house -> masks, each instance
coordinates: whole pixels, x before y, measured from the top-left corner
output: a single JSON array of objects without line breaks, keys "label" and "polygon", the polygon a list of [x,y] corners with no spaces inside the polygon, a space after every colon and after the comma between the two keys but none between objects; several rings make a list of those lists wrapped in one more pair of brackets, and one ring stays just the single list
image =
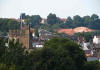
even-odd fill
[{"label": "house", "polygon": [[37,48],[42,48],[44,43],[40,42],[33,42],[32,45],[32,47]]},{"label": "house", "polygon": [[38,32],[39,32],[39,36],[47,35],[45,36],[49,35],[52,35],[52,33],[48,31],[43,29],[39,29]]},{"label": "house", "polygon": [[65,23],[67,19],[65,18],[61,18],[59,19]]},{"label": "house", "polygon": [[100,44],[100,36],[94,36],[93,41],[94,44]]},{"label": "house", "polygon": [[45,24],[46,23],[46,19],[43,18],[41,21],[41,24]]},{"label": "house", "polygon": [[86,57],[93,56],[93,51],[91,50],[85,50],[85,53]]},{"label": "house", "polygon": [[42,29],[38,29],[39,37],[36,37],[34,34],[34,30],[32,36],[33,36],[32,40],[33,38],[32,43],[32,47],[38,48],[42,48],[46,40],[47,42],[49,40],[53,37],[55,36],[50,32],[46,30]]},{"label": "house", "polygon": [[91,56],[89,57],[87,57],[87,61],[100,61],[100,58]]},{"label": "house", "polygon": [[100,52],[100,44],[93,44],[93,48],[96,52]]},{"label": "house", "polygon": [[91,49],[87,47],[91,44],[88,42],[87,43],[83,43],[82,45],[82,49],[84,50],[88,50]]}]

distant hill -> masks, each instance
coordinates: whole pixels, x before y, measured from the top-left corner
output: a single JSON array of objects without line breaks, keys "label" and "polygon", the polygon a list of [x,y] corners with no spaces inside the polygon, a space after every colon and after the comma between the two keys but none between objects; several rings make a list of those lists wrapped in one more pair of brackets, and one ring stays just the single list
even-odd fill
[{"label": "distant hill", "polygon": [[76,33],[89,32],[95,31],[95,30],[87,28],[88,27],[76,27],[78,28],[70,29],[62,29],[58,30],[58,33],[64,33],[68,35],[74,35]]}]

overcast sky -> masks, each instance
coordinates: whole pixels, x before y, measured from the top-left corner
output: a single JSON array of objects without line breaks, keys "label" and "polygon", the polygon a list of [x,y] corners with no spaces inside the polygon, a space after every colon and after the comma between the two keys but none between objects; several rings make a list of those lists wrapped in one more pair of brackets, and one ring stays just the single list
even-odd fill
[{"label": "overcast sky", "polygon": [[71,17],[75,15],[85,16],[86,15],[90,15],[94,13],[100,16],[100,0],[0,0],[0,17],[5,18],[18,18],[21,12],[22,14],[23,12],[30,15],[39,15],[44,18],[46,18],[49,13],[54,13],[59,17],[65,18],[69,16],[71,16]]}]

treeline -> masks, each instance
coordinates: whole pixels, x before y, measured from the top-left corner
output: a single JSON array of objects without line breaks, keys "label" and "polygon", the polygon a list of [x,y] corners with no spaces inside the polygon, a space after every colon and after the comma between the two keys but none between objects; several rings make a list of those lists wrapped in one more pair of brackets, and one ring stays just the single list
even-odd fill
[{"label": "treeline", "polygon": [[[100,28],[100,19],[98,15],[94,14],[90,16],[86,15],[88,16],[84,16],[82,17],[78,15],[73,16],[73,18],[70,17],[70,15],[67,19],[66,17],[66,22],[64,22],[61,18],[56,16],[56,14],[54,14],[50,13],[47,17],[47,18],[45,23],[46,24],[41,26],[45,28],[47,27],[45,26],[50,27],[54,29],[57,27],[58,28],[73,28],[82,26],[92,28],[90,29],[95,29],[99,30]],[[32,27],[36,26],[40,24],[41,25],[40,23],[42,19],[40,15],[36,15],[28,16],[30,15],[26,15],[24,14],[26,13],[22,14],[21,15],[23,19],[28,19],[29,21],[32,25]]]},{"label": "treeline", "polygon": [[[56,17],[52,19],[52,17],[50,19],[50,16],[55,16],[53,15],[55,14],[49,14],[47,18],[47,22],[48,24],[53,24],[50,22],[52,21],[54,25],[55,27],[62,28],[74,28],[84,26],[82,27],[87,27],[93,29],[99,30],[100,28],[100,19],[98,15],[94,14],[90,16],[87,16],[81,17],[78,15],[72,17],[74,18],[68,17],[66,20],[66,22],[61,21],[61,20],[60,18],[58,22],[58,17]],[[56,19],[56,21],[53,20]],[[50,25],[52,26],[54,26],[52,25]]]},{"label": "treeline", "polygon": [[87,16],[81,17],[78,15],[74,16],[73,19],[70,17],[68,17],[66,22],[64,26],[62,27],[66,28],[66,27],[70,28],[81,27],[79,26],[87,27],[92,29],[96,29],[99,30],[100,29],[99,25],[100,27],[100,20],[98,15],[94,14],[91,16]]},{"label": "treeline", "polygon": [[18,41],[16,42],[13,41],[15,40],[9,41],[9,44],[7,48],[5,45],[5,40],[4,38],[0,38],[0,70],[63,70],[61,69],[68,70],[100,70],[100,62],[98,61],[87,62],[84,52],[81,48],[80,50],[80,46],[75,43],[74,42],[64,38],[53,38],[45,43],[44,47],[40,49],[34,49],[30,51],[25,51],[25,48],[22,48],[22,43],[21,45]]},{"label": "treeline", "polygon": [[22,13],[20,16],[20,19],[22,19],[26,20],[26,24],[30,24],[31,28],[32,27],[40,26],[41,25],[42,17],[39,15],[34,15],[30,16],[25,14],[26,13]]},{"label": "treeline", "polygon": [[3,35],[1,34],[5,35],[9,30],[18,29],[19,27],[19,22],[16,21],[16,20],[4,18],[0,18],[0,35]]},{"label": "treeline", "polygon": [[[93,29],[99,30],[100,28],[100,19],[98,15],[94,14],[90,16],[88,16],[80,17],[79,15],[73,16],[73,18],[70,17],[66,18],[66,21],[64,21],[59,17],[55,16],[57,15],[55,14],[50,13],[47,17],[47,18],[44,23],[45,24],[41,24],[41,22],[43,18],[39,15],[35,15],[29,16],[31,15],[25,15],[27,14],[23,13],[20,15],[20,19],[25,19],[25,23],[27,24],[31,24],[29,25],[33,28],[41,28],[46,29],[52,31],[57,30],[63,28],[74,28],[82,26],[87,27]],[[0,34],[2,34],[2,31],[4,33],[8,32],[9,29],[16,29],[20,28],[20,22],[18,22],[18,21],[14,19],[10,19],[0,18]]]}]

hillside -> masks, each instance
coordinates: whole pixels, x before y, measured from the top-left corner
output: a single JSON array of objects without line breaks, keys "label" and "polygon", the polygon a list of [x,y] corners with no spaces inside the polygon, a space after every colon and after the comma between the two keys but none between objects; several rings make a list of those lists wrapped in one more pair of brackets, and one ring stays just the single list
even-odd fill
[{"label": "hillside", "polygon": [[76,27],[78,28],[70,29],[62,29],[58,30],[58,33],[64,33],[68,35],[75,35],[73,34],[78,33],[81,32],[79,33],[86,32],[91,32],[95,30],[91,29],[90,29],[86,27]]}]

